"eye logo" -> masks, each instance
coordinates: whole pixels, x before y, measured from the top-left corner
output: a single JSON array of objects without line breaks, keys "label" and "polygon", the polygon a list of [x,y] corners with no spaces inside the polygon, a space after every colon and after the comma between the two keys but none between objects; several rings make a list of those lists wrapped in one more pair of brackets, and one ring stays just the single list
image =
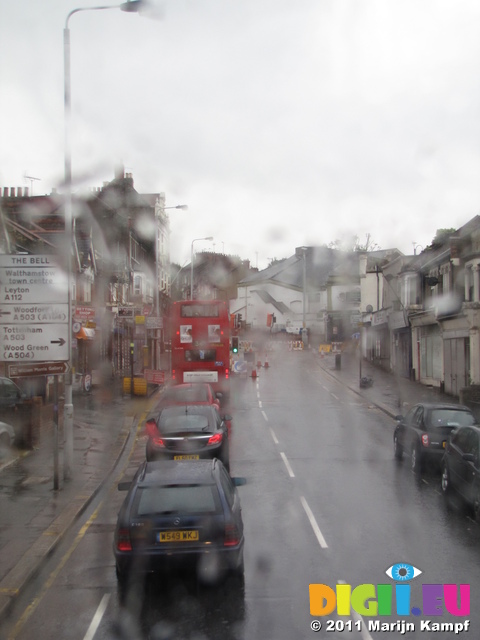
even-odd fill
[{"label": "eye logo", "polygon": [[387,576],[398,582],[407,582],[417,577],[422,574],[421,570],[411,565],[404,563],[397,563],[388,568],[385,572]]}]

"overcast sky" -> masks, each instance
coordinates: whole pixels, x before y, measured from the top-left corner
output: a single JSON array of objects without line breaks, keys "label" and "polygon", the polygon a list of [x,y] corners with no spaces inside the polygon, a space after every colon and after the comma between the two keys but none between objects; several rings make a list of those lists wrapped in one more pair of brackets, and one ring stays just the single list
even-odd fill
[{"label": "overcast sky", "polygon": [[[156,0],[150,15],[129,14],[115,10],[76,13],[71,19],[72,150],[75,191],[98,186],[113,178],[115,165],[122,161],[140,193],[166,192],[167,207],[187,203],[189,211],[171,211],[171,258],[181,264],[189,260],[192,239],[214,235],[214,242],[196,241],[195,250],[212,249],[250,259],[252,265],[265,269],[270,259],[292,256],[296,246],[328,243],[356,234],[363,242],[368,233],[380,248],[395,247],[412,254],[414,242],[426,247],[439,228],[460,227],[480,212],[480,2],[476,0],[168,0]],[[37,196],[61,187],[64,168],[63,31],[68,11],[93,4],[67,0],[19,0],[0,3],[0,187],[29,186]]]}]

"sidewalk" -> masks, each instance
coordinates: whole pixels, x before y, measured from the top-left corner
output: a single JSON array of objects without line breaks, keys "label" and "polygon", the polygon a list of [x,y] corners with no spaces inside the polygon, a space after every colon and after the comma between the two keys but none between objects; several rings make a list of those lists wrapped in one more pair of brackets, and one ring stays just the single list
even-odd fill
[{"label": "sidewalk", "polygon": [[63,432],[59,428],[59,490],[54,490],[53,424],[44,425],[33,450],[13,450],[0,459],[0,622],[31,577],[37,573],[45,560],[58,544],[66,532],[94,498],[111,472],[124,449],[132,429],[142,413],[156,400],[158,391],[148,398],[117,397],[106,405],[101,393],[96,391],[88,395],[74,397],[74,461],[71,479],[65,481],[62,450]]},{"label": "sidewalk", "polygon": [[397,415],[406,413],[410,407],[419,402],[442,402],[458,404],[458,398],[442,393],[436,389],[393,374],[377,367],[363,359],[361,363],[361,376],[370,376],[373,380],[372,386],[364,389],[360,388],[360,363],[357,357],[347,353],[342,353],[340,369],[335,368],[335,354],[327,354],[322,357],[312,349],[312,353],[325,371],[344,384],[357,394],[367,399],[373,404],[393,418]]}]

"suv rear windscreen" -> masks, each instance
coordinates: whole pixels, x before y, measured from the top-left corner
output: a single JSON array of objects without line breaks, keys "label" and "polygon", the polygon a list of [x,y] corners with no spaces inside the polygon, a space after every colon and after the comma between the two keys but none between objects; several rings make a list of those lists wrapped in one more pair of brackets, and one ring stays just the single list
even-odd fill
[{"label": "suv rear windscreen", "polygon": [[133,512],[138,516],[155,515],[177,513],[213,513],[221,511],[221,505],[216,484],[206,485],[177,485],[142,487],[137,490]]}]

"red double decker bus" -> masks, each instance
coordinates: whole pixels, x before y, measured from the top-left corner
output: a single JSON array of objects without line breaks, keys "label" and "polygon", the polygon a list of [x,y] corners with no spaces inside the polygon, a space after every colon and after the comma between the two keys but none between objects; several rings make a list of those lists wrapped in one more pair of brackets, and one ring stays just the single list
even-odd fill
[{"label": "red double decker bus", "polygon": [[171,375],[173,384],[196,382],[207,382],[211,384],[214,390],[222,392],[227,397],[229,393],[230,357],[230,327],[228,306],[225,301],[217,300],[202,301],[194,300],[173,302],[170,319],[171,349],[172,358]]}]

